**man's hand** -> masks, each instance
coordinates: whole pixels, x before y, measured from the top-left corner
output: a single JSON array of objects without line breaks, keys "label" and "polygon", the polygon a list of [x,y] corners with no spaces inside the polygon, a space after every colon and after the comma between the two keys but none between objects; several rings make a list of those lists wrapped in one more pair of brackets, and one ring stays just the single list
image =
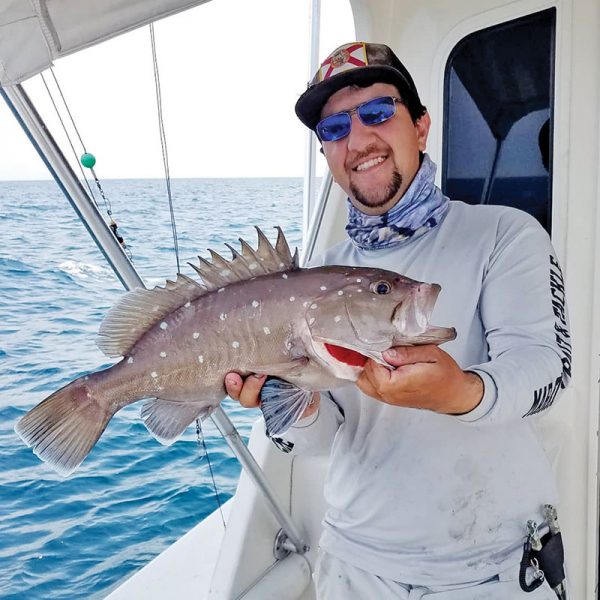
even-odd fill
[{"label": "man's hand", "polygon": [[426,409],[445,414],[464,414],[475,408],[483,398],[484,388],[481,378],[475,373],[463,371],[448,354],[435,345],[396,347],[383,353],[383,358],[396,369],[392,371],[371,360],[367,362],[357,384],[364,393],[385,403],[406,407]]},{"label": "man's hand", "polygon": [[[244,379],[238,374],[234,372],[229,372],[225,378],[225,385],[228,395],[232,398],[239,401],[241,405],[247,408],[256,408],[260,407],[260,392],[268,375],[252,374]],[[305,410],[301,418],[307,417],[314,413],[319,407],[320,395],[316,391],[313,395],[313,401]]]}]

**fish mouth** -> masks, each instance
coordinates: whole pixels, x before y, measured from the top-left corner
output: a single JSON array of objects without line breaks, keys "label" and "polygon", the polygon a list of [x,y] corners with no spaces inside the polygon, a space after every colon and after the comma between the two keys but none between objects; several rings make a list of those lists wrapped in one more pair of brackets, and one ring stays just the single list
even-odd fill
[{"label": "fish mouth", "polygon": [[431,284],[421,283],[410,297],[398,305],[394,311],[392,319],[392,323],[400,334],[409,338],[423,335],[427,335],[427,331],[434,328],[429,325],[430,318],[442,287],[437,284]]}]

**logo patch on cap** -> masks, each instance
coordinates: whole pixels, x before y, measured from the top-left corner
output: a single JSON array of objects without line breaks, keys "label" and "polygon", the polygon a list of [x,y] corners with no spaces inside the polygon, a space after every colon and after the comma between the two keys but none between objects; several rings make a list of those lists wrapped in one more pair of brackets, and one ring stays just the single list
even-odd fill
[{"label": "logo patch on cap", "polygon": [[347,44],[335,50],[322,64],[319,73],[319,80],[321,81],[344,71],[358,67],[364,67],[368,65],[368,61],[365,43],[355,43]]}]

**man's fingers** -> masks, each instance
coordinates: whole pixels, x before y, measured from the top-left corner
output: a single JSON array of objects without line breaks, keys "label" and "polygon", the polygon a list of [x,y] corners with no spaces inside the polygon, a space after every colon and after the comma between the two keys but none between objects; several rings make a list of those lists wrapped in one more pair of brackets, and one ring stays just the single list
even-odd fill
[{"label": "man's fingers", "polygon": [[396,367],[411,364],[431,362],[437,362],[441,351],[436,345],[430,345],[412,346],[400,346],[392,348],[383,352],[383,358],[391,365]]},{"label": "man's fingers", "polygon": [[240,395],[239,400],[242,405],[247,408],[260,407],[260,391],[266,379],[266,375],[253,374],[247,377],[244,382]]}]

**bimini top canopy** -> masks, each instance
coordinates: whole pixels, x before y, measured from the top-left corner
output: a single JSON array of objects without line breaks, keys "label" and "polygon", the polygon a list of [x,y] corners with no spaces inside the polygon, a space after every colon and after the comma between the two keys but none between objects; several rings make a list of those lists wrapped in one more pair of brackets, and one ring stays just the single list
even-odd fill
[{"label": "bimini top canopy", "polygon": [[4,86],[19,83],[51,66],[54,60],[172,14],[191,8],[209,0],[102,0],[98,1],[66,0],[0,0],[0,85]]}]

